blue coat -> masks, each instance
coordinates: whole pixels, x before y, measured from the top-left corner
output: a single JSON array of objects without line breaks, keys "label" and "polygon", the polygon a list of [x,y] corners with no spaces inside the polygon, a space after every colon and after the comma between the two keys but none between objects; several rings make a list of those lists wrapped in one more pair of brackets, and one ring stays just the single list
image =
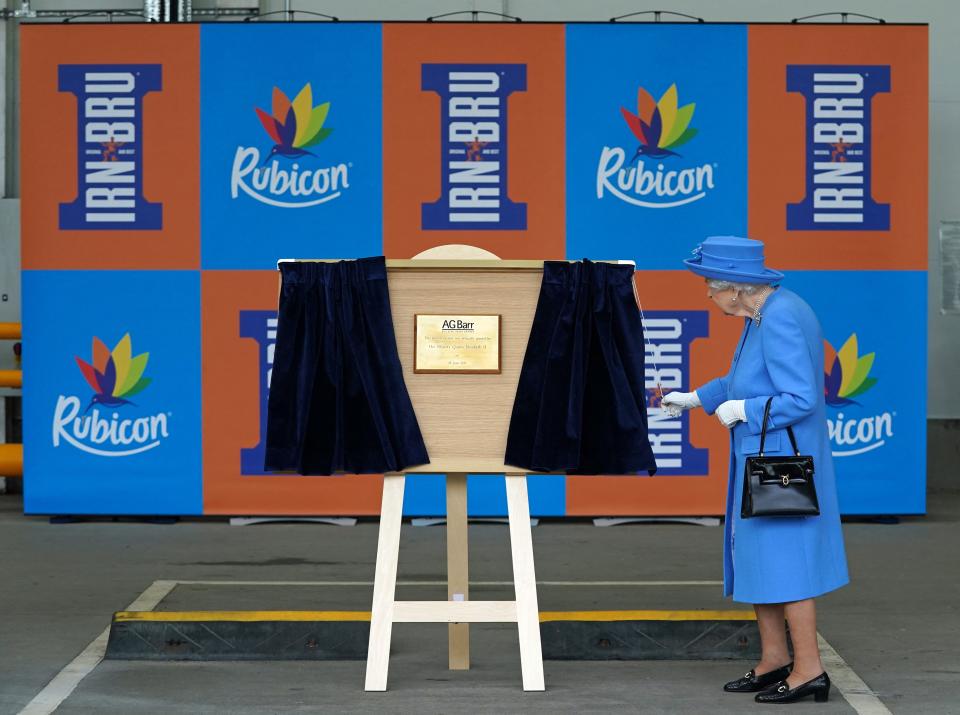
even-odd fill
[{"label": "blue coat", "polygon": [[[731,452],[726,509],[724,548],[724,593],[737,601],[751,603],[781,603],[815,597],[849,583],[839,512],[833,462],[828,434],[824,390],[824,362],[823,339],[818,320],[808,304],[792,292],[781,287],[769,295],[763,307],[760,326],[747,319],[729,373],[702,386],[697,391],[706,413],[711,414],[726,400],[745,400],[746,422],[738,422],[731,432]],[[815,483],[821,514],[813,517],[740,517],[745,455],[757,455],[765,402],[773,395],[765,453],[771,455],[792,453],[785,426],[792,425],[801,454],[813,455],[815,470]]]}]

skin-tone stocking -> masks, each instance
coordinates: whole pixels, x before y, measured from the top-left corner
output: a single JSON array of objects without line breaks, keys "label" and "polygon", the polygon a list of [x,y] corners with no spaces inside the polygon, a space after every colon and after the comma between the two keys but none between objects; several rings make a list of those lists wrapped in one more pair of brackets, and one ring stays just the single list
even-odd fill
[{"label": "skin-tone stocking", "polygon": [[784,604],[785,616],[790,628],[790,635],[794,651],[794,666],[787,683],[791,689],[819,676],[824,670],[820,657],[817,635],[815,606],[813,598]]},{"label": "skin-tone stocking", "polygon": [[754,609],[756,614],[761,640],[762,653],[760,662],[755,668],[756,675],[762,675],[782,667],[790,662],[785,629],[785,611],[784,604],[755,604]]}]

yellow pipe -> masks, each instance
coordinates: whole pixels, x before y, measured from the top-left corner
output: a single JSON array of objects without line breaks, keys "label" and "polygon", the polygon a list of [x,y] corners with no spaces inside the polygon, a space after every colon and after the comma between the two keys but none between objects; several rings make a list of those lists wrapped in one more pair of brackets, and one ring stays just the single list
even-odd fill
[{"label": "yellow pipe", "polygon": [[0,444],[0,476],[5,477],[22,477],[23,473],[23,444]]},{"label": "yellow pipe", "polygon": [[[0,476],[7,477],[22,477],[23,471],[23,444],[0,444]],[[17,388],[22,387],[22,370],[0,370],[0,386]],[[0,322],[0,339],[13,340],[20,340],[22,335],[21,323],[7,322]]]}]

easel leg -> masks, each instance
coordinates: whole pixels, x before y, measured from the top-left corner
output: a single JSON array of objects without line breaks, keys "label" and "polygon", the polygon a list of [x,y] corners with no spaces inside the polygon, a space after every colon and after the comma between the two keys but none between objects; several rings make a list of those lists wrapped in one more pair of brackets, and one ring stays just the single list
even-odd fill
[{"label": "easel leg", "polygon": [[395,594],[405,478],[404,474],[384,474],[382,502],[377,555],[365,684],[365,691],[386,691]]},{"label": "easel leg", "polygon": [[517,611],[523,687],[524,691],[541,691],[545,689],[544,680],[537,595],[526,479],[525,474],[507,474],[505,477]]},{"label": "easel leg", "polygon": [[[449,473],[446,479],[446,511],[448,600],[469,600],[468,535],[467,510],[467,475],[463,473]],[[469,624],[465,623],[449,624],[449,670],[468,670],[470,666],[469,641]]]}]

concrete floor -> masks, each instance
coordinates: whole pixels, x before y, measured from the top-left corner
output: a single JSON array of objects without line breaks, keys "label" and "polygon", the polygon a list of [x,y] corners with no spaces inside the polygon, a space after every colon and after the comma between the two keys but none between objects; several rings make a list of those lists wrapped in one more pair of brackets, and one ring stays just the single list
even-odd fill
[{"label": "concrete floor", "polygon": [[[750,667],[746,662],[545,662],[547,693],[522,693],[515,630],[507,625],[473,626],[471,671],[446,670],[446,626],[402,624],[395,629],[388,693],[362,693],[363,662],[178,663],[102,662],[59,708],[58,713],[81,713],[448,712],[596,712],[614,710],[654,712],[743,712],[757,707],[749,697],[723,694],[719,685]],[[351,528],[287,523],[233,528],[222,521],[186,521],[173,525],[96,522],[50,525],[45,518],[22,517],[19,497],[0,495],[0,713],[16,713],[109,624],[111,612],[124,609],[156,579],[211,581],[371,581],[376,551],[376,524],[367,522]],[[960,493],[932,493],[929,517],[906,519],[898,525],[846,523],[845,527],[853,584],[820,600],[820,632],[893,713],[960,713],[960,558]],[[598,529],[589,523],[542,523],[533,531],[539,581],[720,580],[720,528],[657,524]],[[369,609],[372,588],[179,585],[161,604],[159,609]],[[740,607],[720,598],[718,586],[541,586],[539,593],[542,610]],[[442,581],[445,573],[444,529],[403,526],[399,580]],[[508,582],[511,577],[507,528],[499,525],[471,526],[471,580]],[[400,598],[445,598],[443,586],[400,587]],[[817,713],[854,712],[834,689],[829,704],[816,708]],[[509,589],[493,586],[472,589],[476,598],[508,597]]]}]

